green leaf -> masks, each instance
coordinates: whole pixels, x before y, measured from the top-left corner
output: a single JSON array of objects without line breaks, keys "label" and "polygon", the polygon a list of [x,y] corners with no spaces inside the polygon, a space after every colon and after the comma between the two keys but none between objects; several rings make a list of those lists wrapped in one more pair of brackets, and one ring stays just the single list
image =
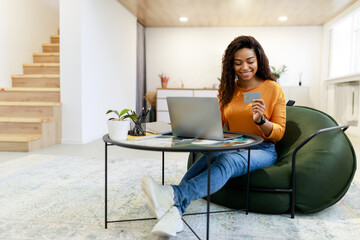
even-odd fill
[{"label": "green leaf", "polygon": [[138,116],[135,114],[131,115],[130,114],[130,118],[135,122],[138,120]]},{"label": "green leaf", "polygon": [[113,111],[120,119],[120,115],[119,115],[118,111],[114,110]]},{"label": "green leaf", "polygon": [[137,121],[138,117],[136,114],[130,114],[132,115],[127,115],[122,117],[121,119],[123,119],[123,120],[127,118],[129,118],[133,120],[134,122]]},{"label": "green leaf", "polygon": [[119,117],[119,118],[126,113],[130,111],[130,109],[123,109],[120,114]]},{"label": "green leaf", "polygon": [[[129,109],[123,109],[120,113],[120,115],[118,111],[114,110],[109,110],[105,113],[107,114],[112,113],[112,112],[116,114],[117,116],[117,118],[111,118],[108,120],[123,120],[127,118],[129,118],[133,120],[135,123],[138,119],[138,118],[137,114],[132,111]],[[129,114],[129,112],[132,113],[134,114]],[[128,115],[125,115],[126,114]]]}]

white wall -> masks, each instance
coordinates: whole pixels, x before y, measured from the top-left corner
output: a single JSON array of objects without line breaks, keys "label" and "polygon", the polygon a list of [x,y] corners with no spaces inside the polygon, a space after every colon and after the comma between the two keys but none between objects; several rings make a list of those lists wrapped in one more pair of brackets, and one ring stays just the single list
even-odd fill
[{"label": "white wall", "polygon": [[62,143],[82,143],[82,123],[83,119],[82,114],[82,77],[81,73],[82,65],[82,55],[81,13],[81,0],[77,0],[73,1],[69,0],[61,0],[60,5],[60,80],[62,111]]},{"label": "white wall", "polygon": [[108,109],[116,109],[121,110],[125,108],[130,108],[135,110],[136,102],[136,36],[137,20],[131,13],[115,0],[82,0],[86,2],[83,9],[82,23],[82,75],[83,85],[82,89],[83,113],[83,141],[86,142],[101,137],[108,132],[105,120],[111,116],[104,115]]},{"label": "white wall", "polygon": [[61,54],[61,100],[63,104],[63,143],[85,143],[99,138],[107,132],[106,119],[110,117],[104,114],[109,109],[135,108],[136,74],[136,18],[132,15],[120,4],[115,0],[65,0],[60,2]]},{"label": "white wall", "polygon": [[205,87],[209,88],[218,83],[217,78],[221,76],[221,61],[223,53],[230,42],[236,37],[240,35],[250,35],[255,37],[262,45],[270,61],[270,65],[279,66],[283,64],[287,65],[288,70],[280,80],[280,83],[285,86],[291,86],[298,85],[299,76],[299,72],[303,72],[302,79],[303,86],[311,86],[310,91],[310,104],[317,107],[319,98],[320,71],[322,27],[318,26],[310,27],[249,27],[227,28],[223,27],[215,28],[146,28],[146,45],[147,63],[146,61],[147,87],[148,92],[161,86],[158,74],[163,72],[171,76],[167,87],[181,87],[181,80],[184,84],[185,88],[201,88]]},{"label": "white wall", "polygon": [[50,35],[57,34],[57,29],[59,26],[59,0],[1,0],[0,3],[0,87],[11,87],[11,74],[23,74],[22,63],[33,63],[32,53],[38,52],[42,52],[42,43],[50,43]]}]

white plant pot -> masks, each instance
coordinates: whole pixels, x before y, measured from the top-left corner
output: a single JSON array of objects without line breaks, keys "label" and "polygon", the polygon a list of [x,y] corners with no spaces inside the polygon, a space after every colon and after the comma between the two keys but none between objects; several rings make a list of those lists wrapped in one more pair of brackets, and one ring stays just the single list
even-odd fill
[{"label": "white plant pot", "polygon": [[112,120],[108,120],[107,122],[109,133],[109,135],[111,139],[116,141],[121,140],[125,140],[127,139],[128,131],[130,128],[130,121],[128,120],[116,121]]}]

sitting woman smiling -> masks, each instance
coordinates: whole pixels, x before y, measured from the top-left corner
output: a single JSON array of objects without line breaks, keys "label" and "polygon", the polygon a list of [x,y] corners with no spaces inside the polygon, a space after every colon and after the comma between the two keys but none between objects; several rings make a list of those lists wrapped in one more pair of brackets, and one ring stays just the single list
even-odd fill
[{"label": "sitting woman smiling", "polygon": [[[268,59],[262,47],[256,39],[250,36],[239,36],[232,41],[225,51],[222,62],[222,73],[218,96],[220,105],[222,120],[229,131],[241,132],[260,136],[264,138],[264,142],[251,148],[250,172],[274,164],[278,158],[275,149],[275,143],[281,139],[285,132],[286,112],[285,98],[280,86],[271,72]],[[181,218],[191,201],[207,196],[207,156],[202,156],[190,167],[178,185],[158,185],[151,177],[143,177],[141,185],[143,190],[148,199],[149,206],[156,217],[160,219],[151,232],[159,235],[174,236],[184,228]],[[211,180],[210,190],[211,194],[216,192],[222,188],[230,178],[238,177],[247,173],[247,162],[248,150],[238,151],[215,152],[211,154],[210,176]],[[257,92],[261,94],[261,99],[256,99],[251,103],[244,102],[244,93]]]}]

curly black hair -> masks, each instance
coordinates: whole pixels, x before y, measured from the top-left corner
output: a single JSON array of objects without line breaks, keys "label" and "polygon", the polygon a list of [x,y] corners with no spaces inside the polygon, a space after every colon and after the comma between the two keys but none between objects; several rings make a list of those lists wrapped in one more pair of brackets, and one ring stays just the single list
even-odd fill
[{"label": "curly black hair", "polygon": [[258,63],[258,69],[256,73],[256,76],[264,80],[271,80],[276,81],[276,78],[271,72],[268,59],[262,47],[258,41],[254,37],[250,36],[239,36],[232,41],[228,46],[223,56],[222,61],[222,70],[221,81],[219,87],[219,97],[222,110],[232,99],[234,91],[235,77],[235,72],[233,66],[234,62],[234,58],[235,52],[241,49],[246,48],[252,49],[255,51]]}]

